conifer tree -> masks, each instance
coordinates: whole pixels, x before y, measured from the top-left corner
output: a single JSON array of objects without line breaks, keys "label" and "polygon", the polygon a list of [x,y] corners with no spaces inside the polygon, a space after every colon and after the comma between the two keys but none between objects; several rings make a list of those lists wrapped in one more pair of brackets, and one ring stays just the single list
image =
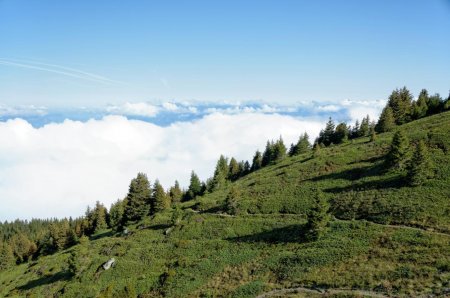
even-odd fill
[{"label": "conifer tree", "polygon": [[244,167],[243,176],[248,174],[249,172],[250,174],[251,168],[250,164],[247,159],[244,163]]},{"label": "conifer tree", "polygon": [[381,133],[390,131],[394,129],[395,125],[395,121],[392,109],[390,106],[386,106],[383,110],[381,114],[378,122],[375,128],[377,132]]},{"label": "conifer tree", "polygon": [[376,132],[374,127],[372,126],[370,130],[370,142],[375,142],[376,138]]},{"label": "conifer tree", "polygon": [[262,166],[262,156],[261,152],[257,150],[255,153],[254,157],[253,157],[251,169],[252,172],[257,170],[261,168]]},{"label": "conifer tree", "polygon": [[197,174],[193,171],[191,173],[190,184],[188,190],[186,194],[186,200],[191,200],[195,198],[196,196],[201,195],[202,191],[202,184]]},{"label": "conifer tree", "polygon": [[314,157],[315,157],[319,156],[321,151],[321,147],[319,143],[316,142],[314,145],[313,149],[313,153]]},{"label": "conifer tree", "polygon": [[439,113],[444,109],[444,102],[441,97],[438,93],[428,97],[427,104],[428,109],[427,110],[427,115],[431,115]]},{"label": "conifer tree", "polygon": [[349,131],[348,127],[347,127],[346,123],[342,122],[336,126],[335,132],[333,137],[334,141],[336,144],[343,143],[344,141],[348,139]]},{"label": "conifer tree", "polygon": [[15,260],[13,252],[9,244],[7,243],[1,243],[0,241],[0,271],[9,268],[15,264]]},{"label": "conifer tree", "polygon": [[151,200],[151,208],[152,206],[151,214],[153,214],[164,210],[170,208],[170,202],[169,198],[165,192],[165,191],[158,179],[156,179],[153,186],[153,190]]},{"label": "conifer tree", "polygon": [[309,135],[305,132],[299,139],[298,143],[296,145],[297,148],[296,149],[297,154],[301,154],[305,153],[309,151],[311,147],[311,145],[309,141]]},{"label": "conifer tree", "polygon": [[136,221],[141,219],[148,214],[151,207],[150,203],[151,195],[151,190],[150,183],[147,177],[144,173],[138,173],[137,177],[132,180],[129,187],[129,191],[127,197],[126,204],[124,212],[124,217],[125,223],[132,221]]},{"label": "conifer tree", "polygon": [[239,170],[239,165],[235,158],[233,156],[230,160],[228,168],[228,180],[234,181],[235,180],[239,178],[240,168]]},{"label": "conifer tree", "polygon": [[116,202],[111,205],[109,213],[109,224],[111,228],[115,231],[119,231],[122,227],[124,211],[125,202],[121,200],[117,200]]},{"label": "conifer tree", "polygon": [[287,150],[283,140],[281,136],[280,137],[275,143],[273,147],[273,150],[272,157],[271,161],[276,162],[277,162],[285,158],[286,156],[286,150]]},{"label": "conifer tree", "polygon": [[334,122],[331,117],[329,117],[329,119],[324,130],[322,130],[319,134],[319,138],[318,142],[321,143],[322,143],[326,146],[328,146],[332,143],[336,143],[335,142],[334,138],[335,126]]},{"label": "conifer tree", "polygon": [[432,173],[431,168],[431,164],[426,144],[421,139],[416,147],[408,168],[408,178],[410,186],[419,186],[423,184],[430,178]]},{"label": "conifer tree", "polygon": [[94,232],[99,232],[97,231],[103,230],[107,228],[107,210],[104,206],[104,205],[97,201],[94,210],[94,219],[93,228]]},{"label": "conifer tree", "polygon": [[169,189],[169,193],[172,203],[177,203],[181,201],[182,197],[183,194],[178,181],[176,179],[174,186],[173,186]]},{"label": "conifer tree", "polygon": [[233,215],[237,215],[241,212],[239,212],[238,201],[241,195],[240,190],[236,187],[232,187],[227,196],[225,202],[225,210],[228,214]]},{"label": "conifer tree", "polygon": [[221,155],[216,165],[216,166],[213,178],[213,183],[212,190],[214,190],[218,189],[222,187],[226,184],[226,182],[228,175],[228,163],[227,158],[226,158],[222,155]]},{"label": "conifer tree", "polygon": [[397,89],[393,91],[389,97],[388,104],[392,109],[393,114],[396,124],[399,125],[406,123],[410,120],[410,116],[412,104],[412,99],[413,97],[410,92],[405,86],[401,89]]},{"label": "conifer tree", "polygon": [[273,159],[275,145],[273,141],[267,141],[265,149],[262,156],[262,161],[261,166],[263,167],[269,165]]},{"label": "conifer tree", "polygon": [[427,104],[429,96],[428,97],[428,92],[426,89],[422,89],[419,95],[418,100],[413,103],[412,110],[412,118],[415,119],[419,119],[426,116],[428,108]]},{"label": "conifer tree", "polygon": [[403,169],[406,164],[407,160],[409,156],[410,149],[409,148],[409,140],[400,129],[394,135],[392,141],[390,150],[386,157],[386,163],[388,167],[393,168]]},{"label": "conifer tree", "polygon": [[307,215],[307,222],[305,228],[305,235],[308,240],[313,241],[318,239],[326,232],[328,223],[330,219],[329,210],[329,205],[322,195],[321,191],[316,190],[313,205]]},{"label": "conifer tree", "polygon": [[366,117],[362,119],[361,124],[359,128],[358,136],[360,137],[367,136],[369,134],[370,124],[370,119],[368,114]]}]

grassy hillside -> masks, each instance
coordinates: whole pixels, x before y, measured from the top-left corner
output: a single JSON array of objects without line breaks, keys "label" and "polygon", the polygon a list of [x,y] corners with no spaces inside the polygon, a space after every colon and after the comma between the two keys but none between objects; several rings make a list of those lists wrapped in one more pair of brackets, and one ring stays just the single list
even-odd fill
[{"label": "grassy hillside", "polygon": [[[382,164],[393,133],[379,134],[375,143],[364,137],[346,144],[322,149],[317,157],[311,153],[289,158],[248,175],[217,191],[183,204],[183,221],[169,231],[172,211],[167,211],[129,227],[131,235],[125,236],[107,231],[96,234],[86,243],[77,245],[67,250],[0,272],[0,297],[136,297],[254,297],[261,295],[276,297],[322,297],[321,291],[329,290],[327,297],[373,297],[394,296],[403,297],[450,294],[450,132],[450,113],[446,112],[401,126],[412,142],[421,139],[427,140],[434,166],[434,178],[421,187],[408,187],[404,172],[385,170]],[[325,236],[317,241],[308,242],[302,235],[306,213],[311,206],[314,187],[321,189],[331,204],[334,217]],[[224,201],[231,187],[239,188],[241,195],[238,202],[239,216],[231,216],[223,213]],[[69,273],[70,258],[74,253],[77,257],[79,274],[75,276]],[[117,260],[116,267],[105,271],[98,268],[112,256]]]}]

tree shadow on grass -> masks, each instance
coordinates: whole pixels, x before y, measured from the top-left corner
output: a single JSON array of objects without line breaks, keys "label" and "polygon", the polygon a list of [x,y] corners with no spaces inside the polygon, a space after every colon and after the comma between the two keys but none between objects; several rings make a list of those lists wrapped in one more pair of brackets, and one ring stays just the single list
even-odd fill
[{"label": "tree shadow on grass", "polygon": [[273,229],[269,231],[260,232],[250,235],[228,238],[226,240],[234,242],[249,242],[254,243],[254,242],[277,243],[285,243],[294,242],[298,243],[305,242],[305,224],[296,224],[285,227]]},{"label": "tree shadow on grass", "polygon": [[100,239],[106,237],[110,237],[114,235],[114,232],[110,230],[111,231],[107,231],[96,234],[91,236],[90,239],[91,241]]},{"label": "tree shadow on grass", "polygon": [[320,181],[332,179],[332,180],[343,179],[350,181],[355,181],[364,178],[368,177],[377,176],[383,173],[385,169],[384,168],[383,164],[377,164],[377,165],[355,168],[329,174],[323,175],[310,179],[312,181]]},{"label": "tree shadow on grass", "polygon": [[373,181],[367,181],[353,184],[348,186],[342,187],[337,187],[329,188],[324,190],[325,192],[330,193],[336,194],[346,192],[353,190],[374,190],[394,188],[400,188],[405,186],[405,180],[403,176],[397,176],[391,178]]},{"label": "tree shadow on grass", "polygon": [[61,281],[68,280],[72,277],[71,273],[67,271],[61,271],[51,275],[47,275],[34,280],[32,280],[21,286],[17,287],[18,290],[28,290],[41,286],[51,284],[55,282]]}]

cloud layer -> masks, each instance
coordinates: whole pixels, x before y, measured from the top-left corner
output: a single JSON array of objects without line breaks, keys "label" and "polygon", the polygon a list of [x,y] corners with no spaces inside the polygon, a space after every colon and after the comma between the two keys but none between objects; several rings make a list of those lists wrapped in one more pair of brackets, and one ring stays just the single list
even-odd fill
[{"label": "cloud layer", "polygon": [[[295,141],[302,132],[308,132],[313,140],[323,126],[324,118],[293,117],[288,115],[268,114],[259,112],[237,113],[214,112],[194,121],[175,122],[165,127],[139,120],[130,120],[123,116],[106,116],[100,119],[83,122],[67,120],[61,123],[52,123],[36,128],[24,119],[11,119],[5,122],[0,122],[0,135],[4,141],[0,143],[0,198],[2,205],[0,212],[0,220],[9,220],[17,218],[79,216],[83,213],[87,205],[92,205],[97,199],[109,206],[110,203],[126,195],[129,182],[139,171],[147,173],[152,182],[158,177],[166,188],[178,178],[183,186],[187,186],[190,170],[195,170],[203,180],[211,175],[218,156],[223,154],[241,159],[251,159],[256,149],[263,149],[267,139],[283,136],[287,144]],[[168,106],[171,110],[176,110],[175,106]]]}]

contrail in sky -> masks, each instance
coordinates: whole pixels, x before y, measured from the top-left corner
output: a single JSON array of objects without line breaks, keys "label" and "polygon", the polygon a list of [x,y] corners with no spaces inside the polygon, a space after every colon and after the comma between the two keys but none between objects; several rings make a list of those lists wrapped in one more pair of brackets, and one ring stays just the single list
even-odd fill
[{"label": "contrail in sky", "polygon": [[76,69],[58,65],[54,64],[50,64],[39,62],[35,62],[23,60],[12,59],[8,59],[0,58],[0,65],[12,66],[43,71],[54,73],[67,76],[105,84],[123,84],[123,82],[112,80],[102,76],[95,74]]}]

